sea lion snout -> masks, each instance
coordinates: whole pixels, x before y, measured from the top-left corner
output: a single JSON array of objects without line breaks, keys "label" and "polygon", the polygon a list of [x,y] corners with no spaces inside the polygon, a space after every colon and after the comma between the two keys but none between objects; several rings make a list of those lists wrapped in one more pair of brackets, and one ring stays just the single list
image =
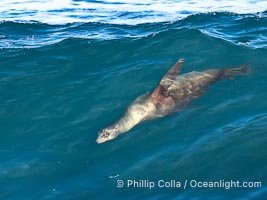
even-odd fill
[{"label": "sea lion snout", "polygon": [[104,129],[98,133],[98,136],[96,141],[98,144],[103,143],[109,140],[111,140],[117,137],[118,135],[115,130],[106,128],[107,129]]}]

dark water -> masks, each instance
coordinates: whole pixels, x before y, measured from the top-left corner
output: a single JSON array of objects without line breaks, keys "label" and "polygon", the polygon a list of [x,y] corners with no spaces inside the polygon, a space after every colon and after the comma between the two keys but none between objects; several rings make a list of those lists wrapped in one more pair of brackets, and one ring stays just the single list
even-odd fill
[{"label": "dark water", "polygon": [[[181,20],[170,22],[150,23],[135,25],[115,25],[104,23],[75,23],[63,25],[51,25],[38,23],[4,22],[0,24],[0,116],[0,199],[178,199],[267,199],[267,94],[266,90],[267,80],[267,15],[241,15],[230,13],[209,13],[193,15]],[[190,108],[174,115],[140,124],[129,132],[112,141],[100,145],[95,142],[98,131],[118,119],[124,112],[127,106],[138,96],[152,90],[163,75],[176,60],[182,57],[186,59],[182,73],[198,70],[236,66],[247,63],[258,70],[249,75],[219,82],[211,86],[205,96],[195,100]],[[244,188],[211,188],[183,187],[185,180],[210,181],[220,181],[261,182],[261,187]],[[127,180],[145,180],[157,184],[159,180],[181,182],[181,188],[139,187],[127,186]],[[122,180],[126,183],[123,188],[117,188],[117,180]]]}]

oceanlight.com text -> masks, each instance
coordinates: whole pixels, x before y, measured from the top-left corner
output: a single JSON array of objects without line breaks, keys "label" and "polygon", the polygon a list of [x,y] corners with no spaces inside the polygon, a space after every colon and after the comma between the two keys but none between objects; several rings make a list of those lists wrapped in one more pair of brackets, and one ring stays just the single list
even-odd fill
[{"label": "oceanlight.com text", "polygon": [[145,188],[149,189],[158,188],[179,188],[183,189],[190,188],[220,188],[228,190],[234,188],[259,188],[263,185],[261,181],[247,181],[231,180],[227,181],[223,180],[213,181],[209,181],[187,180],[182,181],[178,180],[163,180],[163,179],[156,181],[146,180],[148,179],[141,180],[129,179],[127,180],[117,180],[117,188]]}]

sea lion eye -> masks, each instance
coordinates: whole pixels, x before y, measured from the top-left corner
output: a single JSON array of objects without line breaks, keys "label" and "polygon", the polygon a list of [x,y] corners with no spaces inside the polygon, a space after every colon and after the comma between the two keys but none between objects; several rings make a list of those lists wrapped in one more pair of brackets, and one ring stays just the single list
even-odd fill
[{"label": "sea lion eye", "polygon": [[109,137],[110,134],[108,132],[104,132],[103,137],[105,138]]}]

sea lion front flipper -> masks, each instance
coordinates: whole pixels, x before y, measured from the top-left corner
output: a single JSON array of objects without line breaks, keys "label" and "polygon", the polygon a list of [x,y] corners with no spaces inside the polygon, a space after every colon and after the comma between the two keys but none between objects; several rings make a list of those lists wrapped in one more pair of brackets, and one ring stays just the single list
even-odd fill
[{"label": "sea lion front flipper", "polygon": [[182,58],[180,58],[169,70],[163,77],[162,79],[163,79],[167,78],[172,80],[176,79],[177,75],[179,74],[183,63],[184,63],[184,59]]},{"label": "sea lion front flipper", "polygon": [[173,101],[171,95],[172,97],[172,93],[169,90],[170,86],[172,85],[180,71],[183,63],[184,61],[185,60],[181,58],[173,65],[163,77],[160,82],[159,84],[154,90],[151,95],[154,100],[160,102],[165,101],[169,101],[167,100]]}]

